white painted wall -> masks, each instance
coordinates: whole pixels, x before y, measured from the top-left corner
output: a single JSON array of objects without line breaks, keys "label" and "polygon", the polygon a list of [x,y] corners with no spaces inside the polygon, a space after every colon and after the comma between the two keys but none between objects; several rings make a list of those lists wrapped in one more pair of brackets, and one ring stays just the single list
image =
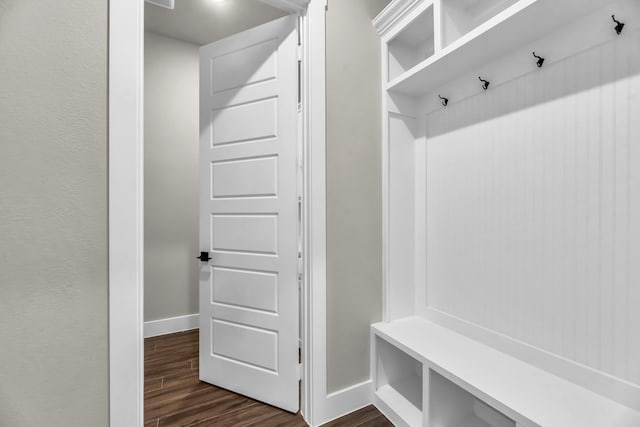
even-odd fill
[{"label": "white painted wall", "polygon": [[107,0],[53,2],[25,0],[0,0],[0,179],[0,426],[108,426],[107,220]]},{"label": "white painted wall", "polygon": [[330,0],[326,17],[327,141],[327,350],[328,392],[336,391],[369,379],[369,325],[381,319],[381,206],[380,63],[379,40],[371,21],[389,0]]},{"label": "white painted wall", "polygon": [[640,36],[637,31],[547,66],[433,113],[426,118],[427,135],[426,162],[427,232],[426,239],[427,305],[439,311],[628,382],[640,386],[640,267],[637,260],[640,255],[640,102]]},{"label": "white painted wall", "polygon": [[198,219],[199,187],[198,176],[199,106],[198,101],[199,69],[199,47],[193,44],[147,32],[145,36],[145,254],[145,321],[149,321],[198,313]]}]

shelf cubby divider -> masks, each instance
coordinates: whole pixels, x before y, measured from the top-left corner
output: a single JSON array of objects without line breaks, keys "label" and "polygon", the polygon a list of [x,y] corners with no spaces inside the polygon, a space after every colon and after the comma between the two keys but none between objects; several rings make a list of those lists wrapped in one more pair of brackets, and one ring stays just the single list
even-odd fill
[{"label": "shelf cubby divider", "polygon": [[433,55],[435,51],[434,44],[434,14],[433,5],[430,5],[412,21],[407,26],[388,42],[388,69],[389,80],[396,78]]},{"label": "shelf cubby divider", "polygon": [[443,47],[445,47],[471,31],[517,2],[519,0],[441,0],[441,22]]},{"label": "shelf cubby divider", "polygon": [[375,335],[376,343],[376,376],[375,393],[377,398],[382,400],[387,405],[397,414],[402,414],[402,421],[410,426],[421,426],[423,418],[423,366],[421,362],[380,337]]}]

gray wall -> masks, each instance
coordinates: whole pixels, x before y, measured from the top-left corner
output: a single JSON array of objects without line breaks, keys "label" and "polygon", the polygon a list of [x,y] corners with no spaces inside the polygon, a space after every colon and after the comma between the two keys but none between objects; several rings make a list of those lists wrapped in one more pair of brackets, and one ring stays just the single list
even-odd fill
[{"label": "gray wall", "polygon": [[61,2],[26,0],[0,0],[0,361],[0,426],[104,426],[108,425],[107,187],[107,0],[66,0]]},{"label": "gray wall", "polygon": [[145,262],[145,321],[198,313],[198,263],[196,259],[198,248],[198,206],[199,200],[198,185],[199,107],[198,102],[199,48],[195,45],[147,32],[145,36]]},{"label": "gray wall", "polygon": [[336,391],[369,378],[369,324],[381,319],[381,148],[380,100],[381,92],[379,39],[370,20],[390,1],[386,0],[329,0],[326,23],[327,127],[327,334],[328,392]]}]

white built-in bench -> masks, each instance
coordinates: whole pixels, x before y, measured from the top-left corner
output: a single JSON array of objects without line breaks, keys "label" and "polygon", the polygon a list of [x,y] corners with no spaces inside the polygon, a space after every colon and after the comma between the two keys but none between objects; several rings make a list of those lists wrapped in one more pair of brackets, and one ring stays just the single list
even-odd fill
[{"label": "white built-in bench", "polygon": [[637,306],[640,275],[636,265],[640,250],[637,219],[638,183],[623,177],[637,170],[638,156],[628,164],[614,159],[631,159],[629,147],[637,148],[638,121],[623,119],[638,108],[638,47],[640,40],[640,0],[392,0],[373,21],[381,41],[382,182],[382,296],[384,317],[392,322],[372,325],[371,358],[375,405],[397,425],[437,427],[640,427],[640,311]]},{"label": "white built-in bench", "polygon": [[634,410],[495,349],[420,317],[410,317],[387,323],[372,324],[372,369],[374,384],[374,403],[396,426],[457,427],[640,427],[640,413]]}]

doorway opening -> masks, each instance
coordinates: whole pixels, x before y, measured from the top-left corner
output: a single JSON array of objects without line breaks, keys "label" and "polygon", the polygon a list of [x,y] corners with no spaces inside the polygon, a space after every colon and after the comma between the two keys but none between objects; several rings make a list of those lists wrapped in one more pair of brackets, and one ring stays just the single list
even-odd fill
[{"label": "doorway opening", "polygon": [[[144,0],[111,0],[109,4],[109,413],[111,426],[143,425],[144,391],[144,310],[143,303],[144,285],[144,215],[143,142],[144,124],[143,103],[144,69]],[[305,419],[314,425],[327,417],[326,362],[326,259],[325,78],[325,2],[304,0],[260,0],[302,17],[302,117],[304,180],[304,193],[308,196],[302,200],[302,215],[304,219],[303,275],[301,323],[303,373],[301,411]]]},{"label": "doorway opening", "polygon": [[183,425],[195,422],[216,422],[261,408],[262,417],[272,409],[257,402],[263,402],[299,415],[302,335],[302,296],[304,277],[304,172],[299,73],[300,18],[254,0],[218,2],[207,0],[177,0],[172,9],[148,3],[145,7],[144,122],[144,220],[145,410],[144,423]]}]

